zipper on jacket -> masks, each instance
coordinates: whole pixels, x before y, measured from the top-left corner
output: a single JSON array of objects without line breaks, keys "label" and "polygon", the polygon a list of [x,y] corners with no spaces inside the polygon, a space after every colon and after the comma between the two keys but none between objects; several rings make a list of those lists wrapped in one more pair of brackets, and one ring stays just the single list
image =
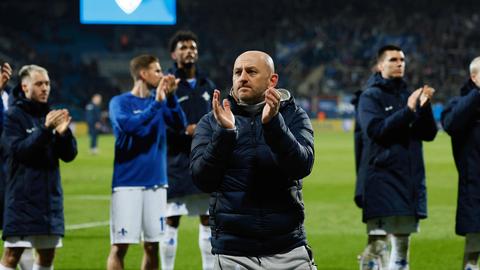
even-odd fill
[{"label": "zipper on jacket", "polygon": [[256,138],[255,121],[255,117],[251,117],[250,125],[251,129],[252,137],[252,142],[255,146],[257,142],[256,143]]}]

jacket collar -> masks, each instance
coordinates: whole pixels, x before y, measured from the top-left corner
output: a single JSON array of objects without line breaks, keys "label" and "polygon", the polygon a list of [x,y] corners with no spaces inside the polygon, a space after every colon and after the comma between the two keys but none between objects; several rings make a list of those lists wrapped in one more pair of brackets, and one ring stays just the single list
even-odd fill
[{"label": "jacket collar", "polygon": [[370,77],[367,83],[367,87],[377,87],[385,91],[395,93],[406,88],[406,84],[404,80],[400,78],[392,79],[386,79],[381,76],[380,72],[377,72]]},{"label": "jacket collar", "polygon": [[21,87],[19,83],[12,91],[11,96],[12,94],[12,104],[21,108],[24,110],[28,113],[35,116],[44,116],[50,111],[50,107],[48,103],[42,103],[30,100],[26,98],[24,93],[21,89]]},{"label": "jacket collar", "polygon": [[[184,70],[179,68],[178,67],[177,63],[174,63],[172,68],[168,70],[168,73],[173,74],[176,78],[180,78],[182,80],[186,80],[186,74]],[[198,65],[195,66],[196,70],[195,73],[195,77],[198,81],[202,80],[206,78],[205,74],[199,70]]]},{"label": "jacket collar", "polygon": [[[263,101],[259,103],[251,105],[243,103],[237,101],[235,97],[230,93],[228,97],[231,107],[233,113],[245,116],[255,116],[262,113],[263,109],[266,103]],[[281,93],[281,98],[280,109],[281,109],[294,102],[294,98],[293,97],[288,90],[284,89],[276,89]]]},{"label": "jacket collar", "polygon": [[464,96],[471,92],[469,91],[475,90],[479,91],[479,89],[474,82],[470,79],[468,79],[466,83],[461,87],[460,91],[460,95],[463,96]]}]

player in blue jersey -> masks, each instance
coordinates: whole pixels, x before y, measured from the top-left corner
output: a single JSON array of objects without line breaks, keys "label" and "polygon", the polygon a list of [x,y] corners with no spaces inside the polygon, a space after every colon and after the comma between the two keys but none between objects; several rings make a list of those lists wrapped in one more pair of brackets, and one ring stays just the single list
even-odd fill
[{"label": "player in blue jersey", "polygon": [[185,116],[179,105],[174,93],[177,88],[178,82],[173,75],[164,76],[158,59],[150,55],[141,55],[132,59],[130,63],[130,70],[134,83],[132,90],[126,93],[116,96],[110,101],[109,108],[110,116],[115,137],[115,152],[112,188],[111,223],[111,249],[107,263],[107,269],[123,269],[123,261],[128,249],[129,244],[139,243],[143,239],[144,253],[141,269],[158,269],[159,259],[158,243],[162,236],[164,229],[166,202],[167,175],[166,166],[166,132],[167,124],[170,128],[181,130],[185,128]]}]

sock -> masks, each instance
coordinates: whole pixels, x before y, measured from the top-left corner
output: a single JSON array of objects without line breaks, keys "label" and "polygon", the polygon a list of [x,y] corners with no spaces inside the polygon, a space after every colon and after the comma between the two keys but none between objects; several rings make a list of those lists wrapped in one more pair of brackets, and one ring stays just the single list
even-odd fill
[{"label": "sock", "polygon": [[48,267],[41,266],[35,263],[34,262],[32,270],[52,270],[54,269],[53,265],[52,265]]},{"label": "sock", "polygon": [[480,255],[480,233],[467,233],[465,238],[464,257],[464,270],[479,270],[478,264],[478,260]]},{"label": "sock", "polygon": [[0,270],[14,270],[16,269],[12,268],[7,267],[0,263]]},{"label": "sock", "polygon": [[211,252],[212,247],[211,244],[211,231],[209,226],[205,226],[201,224],[199,224],[199,246],[201,254],[202,260],[202,264],[203,270],[212,270],[214,265],[214,256]]},{"label": "sock", "polygon": [[465,266],[464,270],[479,270],[479,269],[478,265],[470,264],[472,263],[467,263]]},{"label": "sock", "polygon": [[409,264],[408,260],[409,254],[409,239],[410,241],[409,235],[405,236],[398,236],[392,235],[391,238],[391,246],[392,244],[389,268],[389,270],[409,270]]},{"label": "sock", "polygon": [[165,233],[163,238],[160,242],[161,270],[173,270],[174,268],[177,245],[178,229],[166,224],[166,228]]},{"label": "sock", "polygon": [[19,262],[19,266],[20,270],[30,270],[33,268],[34,260],[33,249],[29,248],[26,248],[22,254],[22,255]]},{"label": "sock", "polygon": [[378,237],[374,237],[367,246],[364,251],[361,257],[360,264],[360,270],[385,270],[388,263],[388,247],[386,239],[386,236],[382,236]]}]

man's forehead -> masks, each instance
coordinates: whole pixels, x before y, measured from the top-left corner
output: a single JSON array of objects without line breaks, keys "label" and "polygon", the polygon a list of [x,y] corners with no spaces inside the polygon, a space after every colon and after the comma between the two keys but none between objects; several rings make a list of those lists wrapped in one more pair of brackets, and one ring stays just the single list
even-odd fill
[{"label": "man's forehead", "polygon": [[152,62],[149,66],[150,68],[155,69],[161,69],[160,63],[158,62]]},{"label": "man's forehead", "polygon": [[48,81],[49,79],[48,74],[46,72],[40,71],[32,71],[31,73],[31,77],[33,81]]},{"label": "man's forehead", "polygon": [[266,66],[266,64],[261,57],[257,56],[249,55],[240,55],[236,60],[234,66],[236,68],[256,67],[257,68],[265,68]]},{"label": "man's forehead", "polygon": [[178,40],[176,47],[179,48],[183,46],[192,45],[193,47],[197,47],[197,45],[195,41],[193,40],[180,40],[179,42]]},{"label": "man's forehead", "polygon": [[403,58],[405,57],[403,51],[391,50],[387,51],[385,53],[386,58],[402,57]]}]

